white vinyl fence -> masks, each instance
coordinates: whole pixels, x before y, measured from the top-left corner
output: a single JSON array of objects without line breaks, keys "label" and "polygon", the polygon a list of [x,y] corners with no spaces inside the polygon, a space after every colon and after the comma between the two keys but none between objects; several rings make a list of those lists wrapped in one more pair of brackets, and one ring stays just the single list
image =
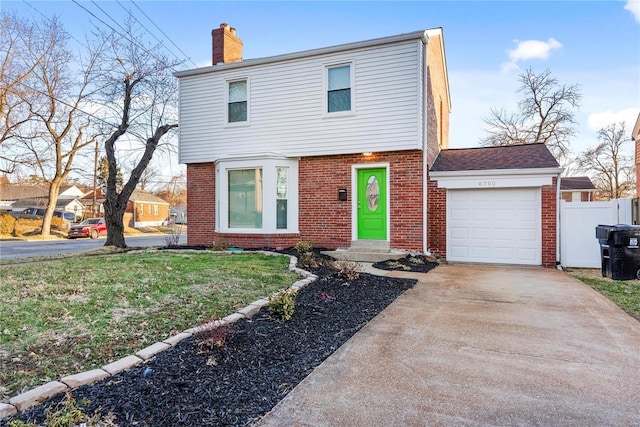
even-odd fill
[{"label": "white vinyl fence", "polygon": [[595,236],[595,227],[599,225],[632,224],[632,216],[631,199],[615,199],[610,201],[596,202],[567,202],[560,199],[560,257],[561,265],[565,267],[601,268],[600,250],[599,243]]}]

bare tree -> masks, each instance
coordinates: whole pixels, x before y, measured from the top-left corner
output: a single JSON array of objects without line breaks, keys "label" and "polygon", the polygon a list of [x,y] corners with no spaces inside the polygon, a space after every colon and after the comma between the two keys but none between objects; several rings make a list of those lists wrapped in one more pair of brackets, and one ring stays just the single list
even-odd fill
[{"label": "bare tree", "polygon": [[625,145],[629,144],[631,140],[627,134],[625,122],[611,124],[599,130],[598,135],[599,144],[595,147],[587,150],[579,157],[579,163],[581,170],[591,175],[600,197],[606,199],[632,197],[635,190],[635,180],[633,159],[632,155],[625,154]]},{"label": "bare tree", "polygon": [[519,76],[520,85],[518,91],[524,97],[518,104],[519,109],[518,113],[509,113],[502,108],[491,109],[490,117],[484,120],[488,128],[484,130],[488,134],[482,141],[483,145],[492,146],[504,146],[521,144],[540,143],[546,144],[550,151],[560,160],[568,156],[569,152],[570,139],[575,135],[575,120],[573,110],[579,107],[581,99],[581,92],[578,85],[572,85],[560,84],[557,79],[553,78],[549,70],[537,74],[530,68]]},{"label": "bare tree", "polygon": [[20,31],[20,57],[24,67],[29,72],[17,81],[10,95],[18,99],[22,109],[26,109],[28,119],[20,127],[20,133],[13,132],[14,149],[31,159],[30,167],[35,175],[48,185],[49,202],[43,219],[41,235],[45,236],[50,234],[51,222],[58,198],[61,185],[73,169],[74,161],[83,149],[95,141],[96,136],[91,127],[91,119],[83,110],[91,95],[91,76],[100,55],[100,49],[96,48],[88,57],[75,57],[68,47],[68,35],[57,19],[51,18],[30,26],[24,23],[14,26],[14,30]]},{"label": "bare tree", "polygon": [[183,172],[181,174],[173,176],[165,186],[164,188],[155,193],[156,195],[169,203],[171,207],[174,207],[181,204],[186,204],[186,178]]},{"label": "bare tree", "polygon": [[[30,50],[31,40],[36,38],[38,29],[33,23],[20,19],[14,15],[0,13],[0,159],[0,172],[7,173],[13,173],[18,165],[31,163],[25,153],[15,149],[15,143],[21,129],[25,127],[30,122],[32,115],[28,106],[30,91],[23,85],[31,76],[38,62],[29,62],[26,53]],[[50,52],[44,51],[39,54],[44,57]]]},{"label": "bare tree", "polygon": [[[177,127],[177,83],[172,72],[177,63],[172,62],[163,55],[158,47],[145,46],[140,43],[142,39],[131,23],[127,23],[127,30],[124,35],[117,33],[103,34],[99,37],[109,41],[110,55],[103,59],[101,72],[98,79],[104,90],[103,105],[110,110],[106,120],[113,120],[114,128],[104,142],[109,170],[106,197],[104,204],[106,221],[108,230],[106,246],[126,247],[124,236],[124,215],[129,199],[139,182],[162,138],[173,129]],[[142,153],[123,186],[119,189],[117,185],[117,176],[119,161],[116,144],[123,141],[131,144],[140,143]]]}]

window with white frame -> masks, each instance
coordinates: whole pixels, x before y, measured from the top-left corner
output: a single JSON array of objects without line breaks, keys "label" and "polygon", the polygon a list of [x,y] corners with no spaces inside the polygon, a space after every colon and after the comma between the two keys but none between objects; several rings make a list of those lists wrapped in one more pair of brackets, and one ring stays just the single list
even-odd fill
[{"label": "window with white frame", "polygon": [[144,216],[144,204],[140,204],[140,217]]},{"label": "window with white frame", "polygon": [[159,212],[159,208],[158,205],[154,205],[153,209],[154,211],[154,215],[157,216],[158,216]]},{"label": "window with white frame", "polygon": [[248,121],[248,79],[243,79],[244,80],[227,81],[227,123],[242,123]]},{"label": "window with white frame", "polygon": [[262,228],[263,216],[263,211],[262,172],[261,168],[228,170],[228,227],[233,228],[258,229]]},{"label": "window with white frame", "polygon": [[298,233],[298,161],[278,158],[266,158],[250,160],[227,160],[219,162],[216,167],[216,213],[216,228],[219,232],[242,233]]},{"label": "window with white frame", "polygon": [[343,64],[341,65],[327,67],[327,86],[326,113],[347,112],[352,111],[352,68],[351,64]]},{"label": "window with white frame", "polygon": [[287,229],[287,192],[288,168],[278,167],[276,170],[276,211],[277,209],[276,218],[276,229]]}]

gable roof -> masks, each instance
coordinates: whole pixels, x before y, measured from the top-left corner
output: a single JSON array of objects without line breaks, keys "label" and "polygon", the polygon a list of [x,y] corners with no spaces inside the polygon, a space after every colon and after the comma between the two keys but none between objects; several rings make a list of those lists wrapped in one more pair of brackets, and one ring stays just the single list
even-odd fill
[{"label": "gable roof", "polygon": [[168,205],[170,204],[161,198],[150,193],[144,190],[135,189],[128,200],[135,202],[142,202],[153,203],[164,204]]},{"label": "gable roof", "polygon": [[559,168],[558,163],[544,143],[536,143],[510,146],[490,147],[484,147],[442,150],[429,170],[435,172],[507,169],[526,169]]},{"label": "gable roof", "polygon": [[561,191],[578,190],[591,191],[595,191],[595,187],[590,178],[586,176],[580,177],[561,177],[560,186]]},{"label": "gable roof", "polygon": [[[0,186],[0,200],[15,201],[24,199],[43,198],[48,198],[49,194],[49,186],[40,184],[34,185],[11,184]],[[59,198],[63,199],[76,198],[84,192],[75,185],[64,185],[60,187],[59,194]],[[73,193],[66,198],[64,193],[69,191]]]}]

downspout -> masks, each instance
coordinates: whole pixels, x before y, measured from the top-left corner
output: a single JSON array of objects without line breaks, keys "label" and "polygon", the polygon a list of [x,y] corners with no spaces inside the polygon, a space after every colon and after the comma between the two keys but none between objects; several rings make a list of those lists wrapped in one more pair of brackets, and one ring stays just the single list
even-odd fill
[{"label": "downspout", "polygon": [[560,194],[560,190],[561,172],[557,174],[556,193],[556,265],[557,269],[562,270],[561,261],[561,237],[560,214],[560,201],[561,199]]},{"label": "downspout", "polygon": [[422,94],[423,98],[423,114],[421,118],[423,122],[422,131],[423,157],[422,167],[423,185],[423,199],[422,203],[423,219],[423,241],[422,246],[424,254],[430,254],[428,247],[428,235],[427,231],[428,227],[428,145],[427,140],[428,134],[427,130],[428,120],[428,93],[427,89],[428,85],[428,59],[427,55],[428,51],[428,37],[425,31],[423,41],[424,69],[422,78],[423,82]]}]

